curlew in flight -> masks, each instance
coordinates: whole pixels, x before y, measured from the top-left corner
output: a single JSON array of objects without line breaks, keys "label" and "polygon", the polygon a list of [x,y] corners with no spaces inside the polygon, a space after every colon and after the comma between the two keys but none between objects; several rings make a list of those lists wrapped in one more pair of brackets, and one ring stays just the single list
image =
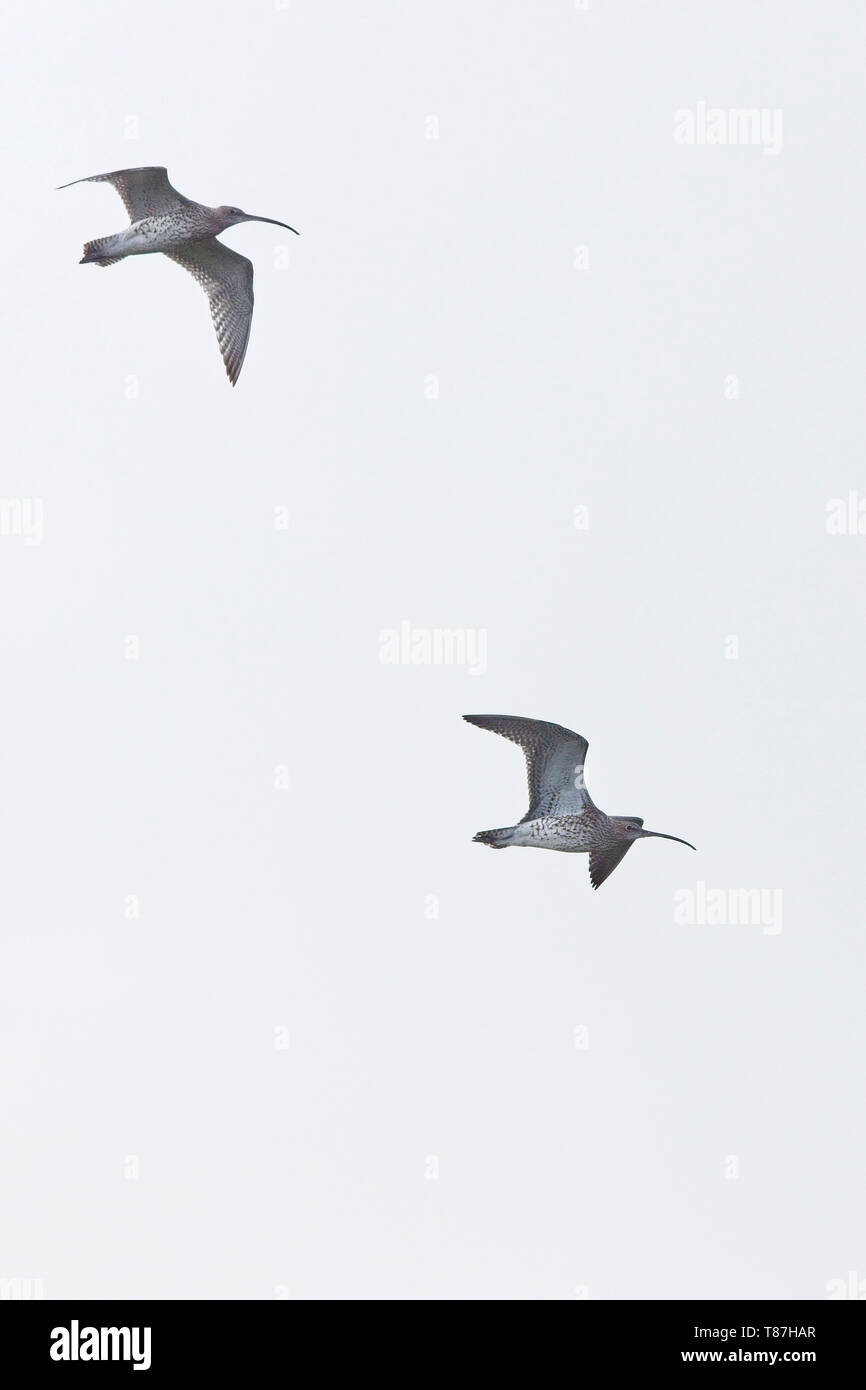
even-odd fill
[{"label": "curlew in flight", "polygon": [[229,379],[236,385],[247,349],[253,309],[253,263],[217,240],[217,234],[240,222],[257,221],[284,227],[298,234],[293,227],[273,219],[249,215],[234,206],[209,207],[187,199],[170,185],[165,167],[152,166],[105,173],[72,182],[107,182],[114,187],[121,197],[132,222],[123,231],[85,243],[82,263],[109,266],[128,256],[162,252],[192,274],[207,295],[217,338]]},{"label": "curlew in flight", "polygon": [[465,715],[466,722],[502,735],[520,746],[526,758],[530,800],[530,808],[517,826],[478,832],[473,840],[497,849],[513,845],[589,854],[589,871],[593,888],[597,889],[618,865],[636,839],[649,837],[669,839],[696,848],[680,838],[643,829],[643,820],[637,817],[610,817],[595,807],[584,784],[584,765],[589,743],[580,735],[553,723],[512,716]]}]

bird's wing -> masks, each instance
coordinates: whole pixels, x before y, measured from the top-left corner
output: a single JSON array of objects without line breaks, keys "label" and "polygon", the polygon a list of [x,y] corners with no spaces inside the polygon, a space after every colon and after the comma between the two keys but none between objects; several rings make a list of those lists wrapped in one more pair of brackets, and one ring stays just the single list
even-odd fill
[{"label": "bird's wing", "polygon": [[631,847],[634,841],[607,844],[604,848],[592,850],[589,857],[589,871],[592,885],[596,890],[614,870]]},{"label": "bird's wing", "polygon": [[524,821],[543,815],[577,815],[593,804],[584,784],[584,765],[589,743],[581,735],[556,724],[513,716],[465,715],[465,719],[476,726],[495,732],[519,745],[526,756],[530,806]]},{"label": "bird's wing", "polygon": [[132,222],[148,217],[171,211],[188,201],[172,187],[168,180],[166,168],[161,166],[148,166],[139,168],[116,171],[88,177],[59,187],[66,188],[81,182],[108,182],[114,187],[121,197]]},{"label": "bird's wing", "polygon": [[191,273],[207,294],[214,326],[228,376],[233,385],[237,382],[247,349],[253,309],[253,266],[251,261],[213,238],[207,238],[164,252],[167,256]]}]

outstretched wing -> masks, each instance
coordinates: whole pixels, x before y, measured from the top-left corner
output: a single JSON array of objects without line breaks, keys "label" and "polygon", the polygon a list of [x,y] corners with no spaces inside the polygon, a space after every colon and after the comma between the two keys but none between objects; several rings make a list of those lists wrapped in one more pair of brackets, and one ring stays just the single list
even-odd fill
[{"label": "outstretched wing", "polygon": [[631,847],[634,841],[613,842],[601,849],[591,850],[589,858],[589,869],[590,877],[593,888],[597,889],[614,870]]},{"label": "outstretched wing", "polygon": [[207,295],[219,345],[230,381],[236,385],[246,353],[250,331],[253,306],[253,266],[251,261],[213,238],[207,238],[163,253],[192,274]]},{"label": "outstretched wing", "polygon": [[523,821],[549,815],[577,815],[593,804],[584,784],[584,765],[589,743],[581,735],[556,724],[513,716],[465,715],[467,722],[499,734],[520,746],[526,757],[530,807]]},{"label": "outstretched wing", "polygon": [[59,187],[66,188],[81,182],[109,182],[121,196],[131,222],[170,211],[190,201],[176,191],[168,181],[166,168],[161,166],[148,166],[139,168],[116,171],[88,177]]}]

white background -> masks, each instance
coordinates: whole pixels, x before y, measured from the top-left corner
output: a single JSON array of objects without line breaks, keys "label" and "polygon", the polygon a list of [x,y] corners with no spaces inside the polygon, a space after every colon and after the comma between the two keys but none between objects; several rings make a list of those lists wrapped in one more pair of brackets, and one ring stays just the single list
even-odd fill
[{"label": "white background", "polygon": [[[0,1276],[42,1279],[47,1297],[556,1298],[825,1297],[830,1279],[866,1274],[863,1218],[864,536],[827,534],[827,502],[866,487],[862,8],[854,3],[493,3],[42,3],[6,3],[2,41],[5,160],[2,498],[43,500],[44,543],[2,535],[2,872]],[[109,186],[54,187],[93,172],[162,163],[183,194],[292,222],[301,238],[250,223],[224,238],[255,261],[257,303],[239,388],[227,384],[201,290],[161,256],[80,268],[81,243],[127,224]],[[520,752],[459,720],[462,712],[515,713],[569,724],[590,739],[587,782],[597,804],[697,844],[639,843],[597,894],[578,855],[494,853],[470,842],[475,830],[514,823],[527,808]],[[418,626],[486,629],[488,671],[379,664],[379,632],[405,619]],[[675,111],[698,104],[782,110],[782,151],[676,144]],[[701,881],[714,888],[783,890],[783,927],[675,924],[674,894]]]}]

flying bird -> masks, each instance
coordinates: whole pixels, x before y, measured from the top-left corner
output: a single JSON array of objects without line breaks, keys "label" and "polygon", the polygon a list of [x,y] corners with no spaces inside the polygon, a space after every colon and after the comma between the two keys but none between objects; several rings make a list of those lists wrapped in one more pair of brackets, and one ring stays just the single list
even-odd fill
[{"label": "flying bird", "polygon": [[632,816],[609,817],[595,806],[584,784],[584,767],[589,742],[579,734],[556,724],[513,716],[465,715],[466,722],[497,733],[520,746],[526,758],[530,804],[528,812],[516,826],[477,832],[473,840],[497,849],[514,845],[589,854],[589,871],[593,888],[597,889],[619,864],[635,840],[642,838],[664,838],[696,848],[680,838],[643,829],[643,819]]},{"label": "flying bird", "polygon": [[170,185],[165,167],[152,166],[105,173],[74,181],[62,188],[85,182],[108,182],[121,196],[131,222],[123,231],[85,243],[81,264],[111,265],[128,256],[161,252],[191,273],[207,295],[220,349],[231,384],[236,385],[247,349],[253,309],[253,263],[217,240],[217,234],[241,222],[256,221],[284,227],[297,235],[296,229],[274,219],[252,216],[233,206],[208,207],[187,199]]}]

